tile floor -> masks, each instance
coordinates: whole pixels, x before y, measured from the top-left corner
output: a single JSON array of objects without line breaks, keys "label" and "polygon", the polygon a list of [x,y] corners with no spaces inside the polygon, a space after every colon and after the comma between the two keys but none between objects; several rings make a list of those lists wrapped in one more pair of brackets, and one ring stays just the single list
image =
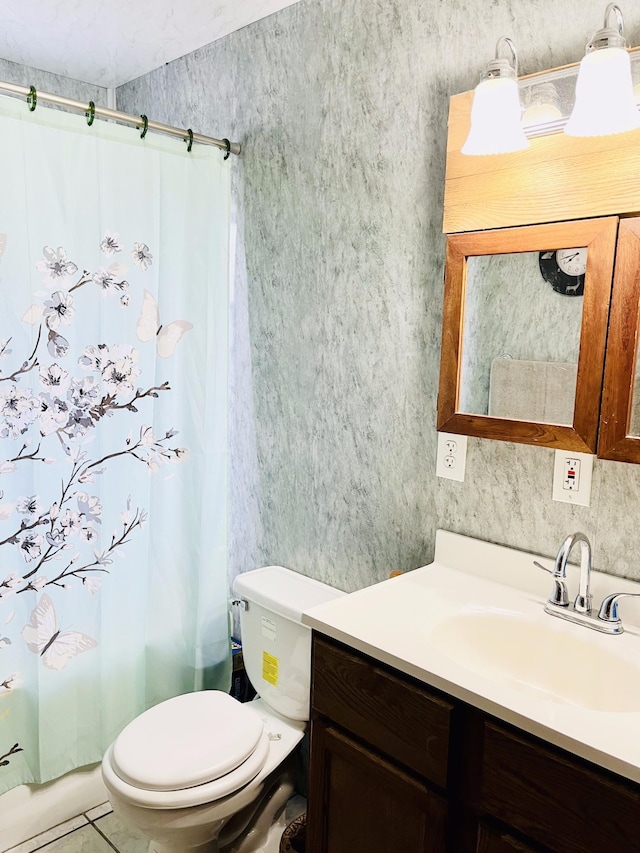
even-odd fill
[{"label": "tile floor", "polygon": [[[122,824],[113,812],[109,802],[90,810],[36,837],[9,849],[4,853],[34,853],[38,851],[45,853],[121,853],[148,853],[148,842],[135,834]],[[283,818],[283,827],[306,809],[306,798],[295,795],[288,801]],[[280,843],[274,838],[265,852],[277,851]]]},{"label": "tile floor", "polygon": [[106,803],[72,819],[28,841],[9,849],[6,853],[33,853],[38,850],[47,853],[114,853],[148,853],[148,842],[128,830],[112,812],[110,804]]}]

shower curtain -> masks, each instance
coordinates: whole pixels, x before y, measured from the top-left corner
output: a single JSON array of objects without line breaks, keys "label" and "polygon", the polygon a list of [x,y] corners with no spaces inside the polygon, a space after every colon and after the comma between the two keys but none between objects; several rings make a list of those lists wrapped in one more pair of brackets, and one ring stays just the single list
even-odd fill
[{"label": "shower curtain", "polygon": [[228,240],[230,200],[229,165],[217,149],[196,145],[189,154],[181,141],[101,121],[88,128],[85,117],[39,107],[32,114],[23,101],[0,97],[0,792],[24,782],[43,782],[100,759],[107,745],[126,723],[146,708],[170,696],[201,688],[230,688],[226,553]]}]

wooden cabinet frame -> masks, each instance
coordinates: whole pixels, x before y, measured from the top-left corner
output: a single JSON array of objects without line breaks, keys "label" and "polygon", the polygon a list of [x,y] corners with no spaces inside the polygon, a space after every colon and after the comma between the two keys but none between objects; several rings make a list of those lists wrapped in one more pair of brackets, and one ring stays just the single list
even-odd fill
[{"label": "wooden cabinet frame", "polygon": [[[442,431],[591,453],[596,452],[608,320],[618,226],[618,217],[602,218],[450,235],[447,239],[443,325],[437,428]],[[473,256],[529,252],[572,246],[586,246],[588,250],[587,270],[585,280],[574,415],[570,426],[520,421],[461,412],[459,408],[466,283],[467,258]]]},{"label": "wooden cabinet frame", "polygon": [[620,220],[615,268],[604,379],[600,432],[598,444],[598,456],[604,459],[640,463],[640,437],[629,435],[638,351],[638,334],[640,322],[640,218]]}]

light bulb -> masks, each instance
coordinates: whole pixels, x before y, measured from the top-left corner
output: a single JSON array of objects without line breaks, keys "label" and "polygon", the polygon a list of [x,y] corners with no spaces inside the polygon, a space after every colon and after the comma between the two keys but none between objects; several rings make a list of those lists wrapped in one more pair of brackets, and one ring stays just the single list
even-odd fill
[{"label": "light bulb", "polygon": [[[640,114],[636,106],[631,74],[630,60],[623,34],[622,14],[616,4],[609,4],[605,13],[605,27],[596,33],[587,47],[587,53],[581,61],[576,86],[575,104],[570,118],[564,130],[567,135],[581,137],[610,135],[640,128]],[[616,15],[617,27],[610,27],[607,22],[612,14]]]},{"label": "light bulb", "polygon": [[[517,80],[517,55],[512,41],[506,37],[501,37],[497,42],[495,59],[489,62],[484,77],[475,89],[471,111],[471,125],[469,133],[460,153],[467,155],[486,155],[507,153],[527,148],[530,144],[524,133],[521,120],[521,110]],[[499,58],[499,52],[503,44],[507,45],[513,56],[513,65],[508,60]]]}]

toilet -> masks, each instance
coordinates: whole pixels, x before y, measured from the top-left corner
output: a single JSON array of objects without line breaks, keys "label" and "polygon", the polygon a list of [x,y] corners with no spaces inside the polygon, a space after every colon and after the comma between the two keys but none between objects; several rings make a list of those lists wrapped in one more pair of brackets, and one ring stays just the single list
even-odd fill
[{"label": "toilet", "polygon": [[311,632],[301,621],[302,612],[345,593],[280,566],[270,566],[238,575],[233,588],[238,599],[245,668],[259,697],[244,705],[222,691],[206,690],[173,697],[149,709],[127,725],[103,755],[102,774],[115,814],[130,828],[150,840],[149,853],[256,853],[264,848],[270,829],[293,793],[293,752],[303,737],[309,717]]}]

